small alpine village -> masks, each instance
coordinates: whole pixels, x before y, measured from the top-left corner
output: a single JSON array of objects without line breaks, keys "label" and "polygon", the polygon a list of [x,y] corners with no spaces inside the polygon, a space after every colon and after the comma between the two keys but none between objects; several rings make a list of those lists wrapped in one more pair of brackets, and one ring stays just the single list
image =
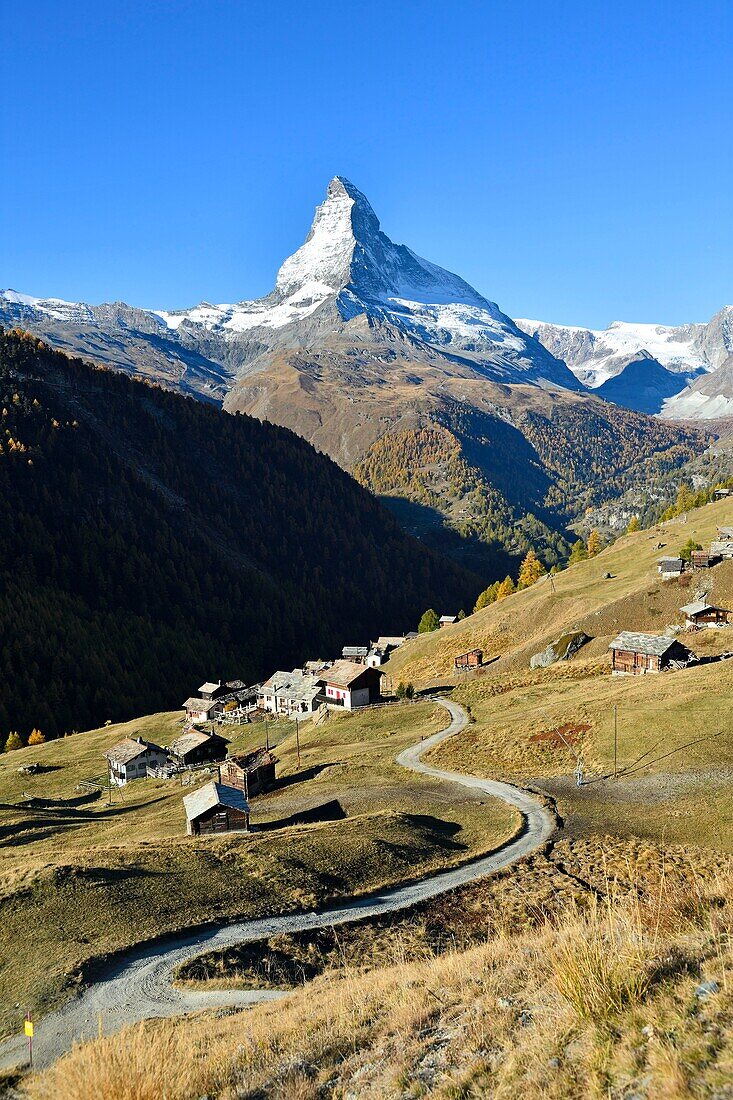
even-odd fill
[{"label": "small alpine village", "polygon": [[[394,651],[422,635],[464,621],[466,612],[439,615],[429,608],[419,623],[418,631],[399,636],[381,636],[369,645],[345,645],[339,660],[310,659],[291,671],[276,671],[263,683],[246,685],[241,680],[205,682],[184,702],[181,734],[166,748],[140,737],[128,737],[105,752],[111,786],[123,786],[133,780],[207,777],[206,783],[183,797],[188,835],[198,835],[251,829],[251,798],[275,786],[277,758],[267,742],[267,717],[298,720],[310,716],[316,725],[328,718],[329,710],[351,711],[415,698],[414,684],[398,683],[394,696],[382,693],[383,668]],[[642,675],[687,667],[702,660],[677,635],[728,625],[730,611],[707,600],[703,573],[726,560],[733,561],[733,526],[722,526],[707,550],[693,540],[658,560],[658,571],[663,582],[689,574],[701,574],[697,597],[679,608],[680,622],[669,627],[663,635],[628,629],[621,630],[609,645],[612,675]],[[522,563],[517,583],[509,576],[480,593],[474,612],[544,579],[552,583],[534,551],[529,551]],[[243,755],[229,753],[229,742],[222,731],[230,725],[264,723],[265,744]],[[590,638],[582,632],[572,632],[530,659],[531,668],[544,667],[559,659],[567,660]],[[586,542],[579,540],[573,546],[570,564],[597,555],[604,546],[595,529]],[[485,653],[477,648],[454,656],[455,673],[482,669]],[[719,501],[730,494],[728,486],[715,486],[711,499]],[[733,651],[702,661],[733,657]],[[630,531],[638,529],[632,519]]]},{"label": "small alpine village", "polygon": [[[47,740],[38,728],[24,741],[14,735],[0,759],[0,802],[10,823],[0,855],[3,880],[33,884],[5,909],[5,949],[0,1067],[10,1084],[48,1080],[50,1091],[29,1096],[86,1098],[86,1079],[114,1082],[104,1097],[317,1097],[299,1088],[301,1057],[312,1058],[311,1084],[327,1073],[354,1081],[367,1067],[374,1095],[422,1096],[455,1079],[464,1058],[489,1082],[471,1003],[490,1015],[503,1058],[514,1067],[517,1028],[542,1044],[540,1058],[511,1070],[517,1096],[579,1096],[598,1074],[580,1045],[631,1027],[637,1047],[603,1045],[618,1077],[634,1079],[640,1042],[652,1060],[655,1030],[663,1027],[694,1065],[719,997],[727,996],[731,757],[718,697],[733,684],[733,479],[705,488],[679,487],[676,501],[644,528],[633,513],[617,536],[592,530],[572,545],[569,561],[548,571],[530,549],[517,572],[481,591],[472,610],[427,609],[413,630],[368,640],[350,637],[335,655],[307,654],[299,665],[252,684],[209,668],[172,711]],[[363,1060],[359,1044],[386,1026],[409,1029],[409,1080],[421,1080],[422,1093],[395,1086],[396,1047],[385,1062]],[[445,1012],[454,1022],[445,1062],[430,1055]],[[180,1065],[181,1084],[169,1092],[171,1072]],[[272,1086],[276,1071],[294,1086]],[[549,1089],[559,1071],[565,1092]]]}]

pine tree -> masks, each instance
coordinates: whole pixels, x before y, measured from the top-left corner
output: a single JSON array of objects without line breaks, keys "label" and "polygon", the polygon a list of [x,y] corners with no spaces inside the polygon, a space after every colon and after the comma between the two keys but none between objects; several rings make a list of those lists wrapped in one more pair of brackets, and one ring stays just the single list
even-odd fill
[{"label": "pine tree", "polygon": [[629,523],[627,527],[627,535],[641,530],[641,524],[638,516],[633,516]]},{"label": "pine tree", "polygon": [[679,550],[679,556],[683,561],[690,562],[693,551],[701,550],[702,546],[691,537]]},{"label": "pine tree", "polygon": [[5,743],[4,751],[7,752],[22,748],[23,744],[21,737],[17,732],[11,732],[8,737]]},{"label": "pine tree", "polygon": [[43,733],[38,729],[34,727],[28,739],[28,745],[39,745],[45,743],[46,739]]},{"label": "pine tree", "polygon": [[590,533],[587,544],[587,552],[589,557],[594,556],[600,552],[602,548],[602,542],[600,534],[595,528]]},{"label": "pine tree", "polygon": [[538,558],[534,550],[530,549],[527,553],[520,567],[518,582],[518,586],[520,589],[529,587],[535,583],[546,571],[543,565]]},{"label": "pine tree", "polygon": [[438,615],[434,609],[427,609],[421,618],[418,628],[418,633],[426,633],[435,631],[439,628],[440,622]]},{"label": "pine tree", "polygon": [[503,599],[516,591],[516,586],[511,576],[507,575],[505,579],[501,583],[497,591],[496,599],[499,600]]}]

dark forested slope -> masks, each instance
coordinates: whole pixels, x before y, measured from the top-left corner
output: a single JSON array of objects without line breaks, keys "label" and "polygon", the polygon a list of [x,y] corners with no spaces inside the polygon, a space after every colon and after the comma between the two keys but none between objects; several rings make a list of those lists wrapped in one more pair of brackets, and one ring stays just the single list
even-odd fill
[{"label": "dark forested slope", "polygon": [[411,628],[429,603],[453,611],[470,602],[480,584],[474,577],[405,536],[389,513],[338,466],[288,430],[241,415],[230,414],[51,350],[33,336],[0,330],[0,685],[0,735],[17,727],[23,736],[35,725],[48,735],[178,705],[203,679],[225,677],[257,678],[310,656],[334,653],[342,644]]}]

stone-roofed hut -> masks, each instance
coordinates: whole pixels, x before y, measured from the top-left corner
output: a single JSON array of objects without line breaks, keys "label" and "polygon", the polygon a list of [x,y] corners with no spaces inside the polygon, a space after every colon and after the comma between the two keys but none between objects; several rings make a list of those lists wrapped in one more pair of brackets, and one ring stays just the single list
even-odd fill
[{"label": "stone-roofed hut", "polygon": [[249,753],[230,757],[219,766],[219,779],[222,784],[243,790],[248,798],[268,789],[274,785],[276,758],[268,749],[261,748]]},{"label": "stone-roofed hut", "polygon": [[249,830],[250,808],[243,791],[217,782],[211,782],[184,797],[184,804],[187,820],[187,834],[195,836],[229,832],[236,830],[245,831]]},{"label": "stone-roofed hut", "polygon": [[614,674],[638,675],[661,672],[667,669],[684,667],[697,659],[689,649],[676,639],[665,636],[623,631],[608,645],[612,655],[612,669]]},{"label": "stone-roofed hut", "polygon": [[171,743],[169,750],[170,755],[179,765],[189,766],[220,761],[226,757],[229,741],[217,733],[209,733],[197,730],[188,730]]}]

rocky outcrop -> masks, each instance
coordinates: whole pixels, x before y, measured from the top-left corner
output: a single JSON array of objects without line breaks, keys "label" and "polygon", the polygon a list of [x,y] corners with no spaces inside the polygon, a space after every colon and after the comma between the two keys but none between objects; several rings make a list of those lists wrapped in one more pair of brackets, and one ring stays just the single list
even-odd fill
[{"label": "rocky outcrop", "polygon": [[540,653],[533,655],[530,662],[531,669],[546,668],[562,660],[567,660],[580,650],[591,638],[584,632],[579,630],[566,632],[548,646]]}]

